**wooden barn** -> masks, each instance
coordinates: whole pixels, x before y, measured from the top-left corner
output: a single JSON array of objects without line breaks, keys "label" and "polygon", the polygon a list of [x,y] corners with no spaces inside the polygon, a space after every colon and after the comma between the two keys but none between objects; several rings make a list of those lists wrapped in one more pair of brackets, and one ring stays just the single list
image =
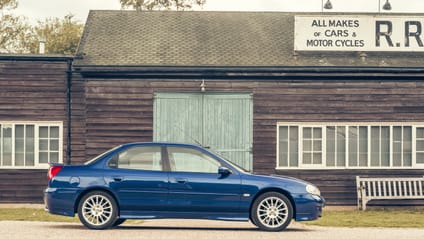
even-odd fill
[{"label": "wooden barn", "polygon": [[[424,171],[424,61],[419,23],[424,21],[422,16],[308,15],[266,12],[179,12],[91,11],[76,55],[73,61],[71,76],[67,70],[70,59],[57,59],[52,63],[35,59],[31,62],[2,59],[0,122],[2,126],[2,142],[6,141],[7,124],[19,126],[30,120],[52,122],[47,126],[36,123],[34,134],[40,151],[44,140],[53,140],[57,138],[41,138],[41,127],[51,127],[59,125],[59,163],[81,163],[114,146],[124,143],[138,141],[174,141],[201,144],[255,173],[278,174],[297,177],[312,182],[320,188],[329,205],[355,205],[357,199],[355,176],[423,177]],[[45,181],[37,176],[46,172],[30,166],[23,168],[16,165],[18,156],[14,156],[15,167],[0,165],[1,177],[11,181],[9,185],[0,182],[0,201],[43,200],[15,195],[3,196],[3,190],[11,185],[36,185],[38,190]],[[15,155],[19,154],[17,144],[31,135],[26,131],[23,137],[14,136]],[[51,82],[37,82],[51,78],[36,74],[42,70],[49,74],[57,74]],[[32,67],[32,68],[15,75],[16,68]],[[375,26],[373,34],[368,34],[369,22]],[[24,94],[5,93],[15,89]],[[66,93],[68,85],[71,93],[68,100]],[[70,135],[66,131],[68,123],[71,128]],[[4,67],[9,67],[9,74],[5,74]],[[16,180],[26,174],[22,182]],[[48,90],[34,93],[44,87]],[[400,34],[402,42],[395,37]],[[25,76],[34,82],[25,81]]]}]

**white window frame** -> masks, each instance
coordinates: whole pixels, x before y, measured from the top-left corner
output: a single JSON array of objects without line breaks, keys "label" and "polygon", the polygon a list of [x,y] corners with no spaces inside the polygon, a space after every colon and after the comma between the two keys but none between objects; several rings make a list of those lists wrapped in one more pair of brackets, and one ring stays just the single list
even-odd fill
[{"label": "white window frame", "polygon": [[[325,128],[320,125],[302,125],[298,127],[298,145],[299,153],[298,151],[299,163],[299,168],[321,168],[325,166],[326,150],[326,142],[324,142],[326,138],[326,133],[324,129]],[[312,130],[312,143],[311,147],[312,153],[311,164],[304,164],[303,159],[303,143],[300,142],[304,140],[303,137],[303,130],[305,127],[313,129]],[[315,152],[313,142],[315,141],[313,137],[313,132],[315,128],[321,128],[321,164],[314,164],[313,161],[313,157]]]},{"label": "white window frame", "polygon": [[[0,121],[0,140],[2,140],[2,130],[4,125],[12,126],[12,166],[2,166],[2,162],[3,142],[1,142],[0,153],[0,170],[3,169],[48,169],[50,163],[40,163],[39,156],[39,127],[59,127],[59,150],[58,163],[63,163],[63,122],[55,121],[50,122],[44,121],[40,122],[28,121]],[[34,166],[14,166],[15,162],[15,145],[16,141],[15,136],[15,125],[34,125]]]},{"label": "white window frame", "polygon": [[[365,169],[369,170],[388,169],[398,169],[407,170],[422,169],[424,168],[424,164],[418,164],[416,161],[416,127],[424,128],[424,122],[310,122],[306,123],[282,122],[278,122],[276,126],[277,133],[276,144],[276,169],[293,170],[306,170],[310,169],[329,170],[352,169]],[[393,166],[393,126],[399,126],[403,127],[408,126],[412,128],[412,166]],[[326,166],[326,155],[327,151],[326,146],[327,141],[326,130],[327,126],[341,126],[345,127],[345,166]],[[283,126],[289,127],[294,126],[298,127],[298,167],[290,166],[281,167],[279,163],[280,152],[279,151],[279,141],[280,135],[279,128]],[[367,156],[367,166],[349,166],[349,138],[348,134],[349,126],[355,126],[357,127],[366,126],[368,134]],[[389,143],[390,147],[389,154],[389,162],[390,166],[371,166],[371,126],[389,126]],[[318,165],[303,165],[303,127],[322,127],[322,164]],[[290,163],[290,158],[287,159]],[[335,159],[337,163],[337,158],[335,158]]]}]

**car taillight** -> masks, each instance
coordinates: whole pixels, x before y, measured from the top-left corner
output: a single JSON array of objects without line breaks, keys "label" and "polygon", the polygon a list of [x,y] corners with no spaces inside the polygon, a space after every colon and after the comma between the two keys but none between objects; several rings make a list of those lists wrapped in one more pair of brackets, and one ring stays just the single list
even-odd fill
[{"label": "car taillight", "polygon": [[59,171],[64,167],[62,166],[57,166],[54,165],[50,167],[48,171],[48,179],[49,181],[59,173]]}]

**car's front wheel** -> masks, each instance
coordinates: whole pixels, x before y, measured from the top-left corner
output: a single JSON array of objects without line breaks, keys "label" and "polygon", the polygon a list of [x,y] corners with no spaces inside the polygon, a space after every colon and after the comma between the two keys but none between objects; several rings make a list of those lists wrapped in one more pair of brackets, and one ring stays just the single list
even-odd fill
[{"label": "car's front wheel", "polygon": [[110,227],[114,225],[117,219],[117,205],[113,197],[111,197],[108,193],[100,191],[92,191],[83,196],[79,203],[78,208],[78,215],[81,222],[87,227],[91,229],[105,229]]},{"label": "car's front wheel", "polygon": [[252,221],[259,229],[267,231],[280,231],[285,229],[290,223],[293,216],[293,208],[289,199],[284,195],[280,193],[274,192],[268,192],[259,196],[254,202],[251,211],[251,215]]}]

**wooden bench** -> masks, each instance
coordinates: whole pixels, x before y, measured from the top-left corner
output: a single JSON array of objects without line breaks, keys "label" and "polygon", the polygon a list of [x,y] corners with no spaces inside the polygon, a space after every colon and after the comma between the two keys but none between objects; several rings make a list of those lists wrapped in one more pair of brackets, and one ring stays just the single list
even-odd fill
[{"label": "wooden bench", "polygon": [[416,178],[362,178],[358,176],[356,177],[357,193],[358,198],[357,201],[358,209],[366,210],[366,204],[371,200],[399,199],[424,199],[424,177]]}]

